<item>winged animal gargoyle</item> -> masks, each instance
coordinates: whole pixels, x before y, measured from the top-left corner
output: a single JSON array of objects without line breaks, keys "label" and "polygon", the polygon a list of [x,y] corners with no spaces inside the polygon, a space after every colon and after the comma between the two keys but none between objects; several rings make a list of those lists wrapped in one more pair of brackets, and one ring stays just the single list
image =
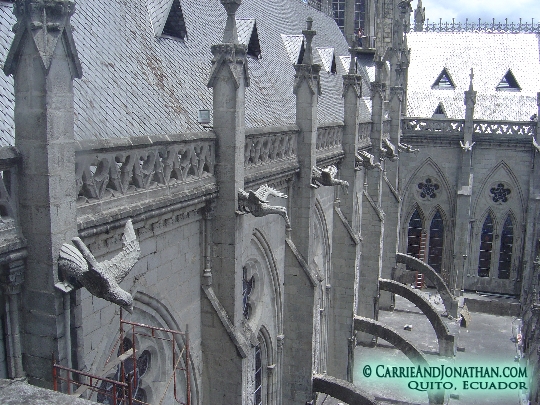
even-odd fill
[{"label": "winged animal gargoyle", "polygon": [[401,152],[411,153],[415,153],[415,155],[420,150],[413,147],[413,146],[408,144],[402,143],[398,143],[398,150]]},{"label": "winged animal gargoyle", "polygon": [[140,246],[135,234],[131,220],[127,220],[122,239],[124,248],[113,259],[99,263],[81,239],[77,237],[72,239],[73,245],[65,244],[61,247],[58,264],[60,273],[64,280],[77,288],[84,287],[93,295],[116,304],[131,313],[133,301],[131,294],[121,288],[119,284],[127,275],[136,263],[140,253]]},{"label": "winged animal gargoyle", "polygon": [[392,161],[399,159],[396,148],[390,141],[388,138],[384,138],[383,141],[384,146],[381,149],[385,157]]},{"label": "winged animal gargoyle", "polygon": [[355,156],[357,165],[360,167],[363,167],[367,169],[371,169],[376,168],[381,169],[381,164],[377,162],[376,164],[375,161],[374,155],[367,153],[369,152],[363,151],[358,151]]},{"label": "winged animal gargoyle", "polygon": [[286,223],[286,228],[291,230],[291,227],[286,208],[279,206],[272,206],[267,199],[270,195],[282,198],[286,198],[288,196],[266,185],[261,185],[257,191],[249,190],[247,192],[241,189],[238,190],[238,199],[239,211],[245,213],[250,213],[256,217],[260,217],[272,214],[277,214],[283,217]]},{"label": "winged animal gargoyle", "polygon": [[336,178],[338,170],[335,165],[331,165],[323,169],[314,166],[312,170],[312,186],[316,188],[323,186],[336,186],[340,185],[346,194],[348,193],[349,182],[342,180]]}]

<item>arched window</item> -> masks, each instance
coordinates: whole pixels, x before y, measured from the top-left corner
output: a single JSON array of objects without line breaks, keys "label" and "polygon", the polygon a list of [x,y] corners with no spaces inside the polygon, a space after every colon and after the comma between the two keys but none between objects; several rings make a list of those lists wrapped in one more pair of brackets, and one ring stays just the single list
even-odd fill
[{"label": "arched window", "polygon": [[444,225],[442,215],[438,209],[431,222],[430,228],[429,245],[428,264],[439,273],[441,272],[443,252],[444,234]]},{"label": "arched window", "polygon": [[513,242],[513,237],[514,235],[512,217],[508,215],[503,227],[501,238],[500,252],[499,256],[498,279],[510,279],[510,273],[512,260]]},{"label": "arched window", "polygon": [[259,343],[254,349],[254,361],[255,367],[254,380],[255,384],[254,391],[254,405],[262,405],[263,401],[263,361],[262,357],[261,344]]},{"label": "arched window", "polygon": [[489,277],[490,270],[491,266],[491,256],[493,245],[493,231],[494,227],[493,220],[491,214],[488,214],[484,222],[481,233],[479,258],[478,273],[478,277]]},{"label": "arched window", "polygon": [[412,215],[409,222],[408,231],[408,237],[407,254],[417,258],[419,257],[422,231],[422,219],[417,208]]},{"label": "arched window", "polygon": [[[151,355],[148,350],[144,350],[141,354],[137,356],[136,364],[135,366],[133,357],[127,358],[123,363],[118,365],[115,374],[107,377],[111,380],[120,381],[125,378],[131,382],[133,403],[146,403],[147,399],[146,393],[141,386],[141,382],[150,366],[151,359]],[[116,392],[117,398],[115,404],[113,397],[113,384],[104,381],[99,388],[97,396],[97,402],[102,404],[115,405],[124,404],[123,392]],[[118,356],[133,348],[132,340],[126,337],[123,341],[123,345],[118,350]],[[124,378],[122,375],[122,364],[124,368]]]}]

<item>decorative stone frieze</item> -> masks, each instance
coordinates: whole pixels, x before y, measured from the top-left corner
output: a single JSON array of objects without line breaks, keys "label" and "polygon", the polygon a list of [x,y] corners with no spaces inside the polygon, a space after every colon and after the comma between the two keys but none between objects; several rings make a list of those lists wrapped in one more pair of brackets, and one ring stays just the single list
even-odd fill
[{"label": "decorative stone frieze", "polygon": [[256,134],[246,136],[246,141],[244,155],[244,164],[245,168],[260,165],[267,164],[286,159],[294,158],[296,155],[296,145],[297,131],[284,132]]}]

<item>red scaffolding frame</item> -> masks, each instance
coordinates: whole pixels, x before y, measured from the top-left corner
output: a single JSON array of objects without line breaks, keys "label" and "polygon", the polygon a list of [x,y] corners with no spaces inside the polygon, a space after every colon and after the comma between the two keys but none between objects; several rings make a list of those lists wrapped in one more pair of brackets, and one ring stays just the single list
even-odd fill
[{"label": "red scaffolding frame", "polygon": [[[142,324],[125,320],[123,318],[121,309],[120,314],[120,333],[116,344],[112,348],[103,370],[98,374],[91,374],[66,367],[56,363],[53,356],[53,389],[58,392],[63,386],[69,395],[80,396],[87,390],[100,394],[112,399],[114,405],[160,405],[163,401],[172,382],[174,399],[179,405],[191,405],[190,348],[188,326],[185,332]],[[141,400],[134,398],[133,385],[131,381],[137,382],[137,355],[136,336],[141,336],[164,341],[171,344],[172,358],[172,370],[162,397],[156,404],[149,404]],[[186,395],[185,402],[178,398],[178,390],[177,371],[185,372],[186,388]],[[120,382],[103,376],[119,365],[120,367]],[[126,373],[124,363],[130,357],[133,362],[133,377]],[[131,335],[132,348],[124,352],[124,338]],[[177,339],[182,339],[184,344],[181,350],[177,350]],[[120,347],[119,357],[112,359],[113,354],[117,347]],[[103,382],[113,386],[108,389],[103,388]]]}]

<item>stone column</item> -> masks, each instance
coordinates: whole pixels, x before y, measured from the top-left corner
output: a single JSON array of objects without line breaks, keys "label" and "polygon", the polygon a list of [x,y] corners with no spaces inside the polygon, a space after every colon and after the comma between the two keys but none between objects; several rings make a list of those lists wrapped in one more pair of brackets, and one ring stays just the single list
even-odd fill
[{"label": "stone column", "polygon": [[[362,202],[362,257],[360,269],[359,284],[357,301],[358,305],[357,314],[367,318],[377,319],[379,290],[378,281],[381,274],[385,214],[381,204],[382,200],[383,172],[380,165],[366,171]],[[386,86],[381,80],[381,75],[384,63],[379,59],[376,63],[376,79],[371,84],[372,113],[371,150],[375,162],[385,164],[382,160],[382,141],[383,137],[384,97]],[[371,344],[372,336],[360,333],[356,336],[362,344]]]},{"label": "stone column", "polygon": [[[238,190],[244,188],[245,101],[245,89],[249,84],[249,76],[247,70],[246,47],[238,43],[235,14],[242,0],[220,0],[227,12],[227,20],[222,44],[212,45],[213,64],[208,85],[213,91],[213,127],[217,138],[215,174],[219,190],[219,194],[214,207],[213,219],[205,221],[211,226],[212,243],[211,275],[209,268],[205,269],[205,283],[212,286],[216,296],[222,307],[223,316],[229,319],[235,328],[239,329],[243,319],[242,310],[242,267],[243,237],[242,232],[243,216],[235,214],[238,210]],[[202,343],[204,374],[203,402],[210,404],[242,404],[242,358],[215,310],[207,298],[203,298]]]},{"label": "stone column", "polygon": [[534,275],[536,255],[538,254],[536,244],[540,235],[540,231],[538,228],[537,221],[540,214],[540,146],[539,142],[540,134],[540,91],[537,95],[537,101],[538,109],[536,127],[536,135],[533,141],[533,159],[531,165],[531,170],[529,180],[529,200],[527,212],[525,240],[524,252],[521,278],[518,280],[522,283],[521,288],[521,299],[522,305],[525,305],[525,300],[531,295],[535,280],[531,277]]},{"label": "stone column", "polygon": [[[307,19],[307,29],[302,32],[306,38],[306,48],[302,64],[295,65],[296,71],[294,89],[296,100],[296,123],[299,129],[297,152],[300,169],[299,175],[292,186],[291,205],[291,227],[289,244],[285,252],[284,309],[284,329],[285,339],[283,349],[283,405],[304,404],[312,400],[313,345],[315,290],[314,280],[309,276],[309,264],[312,263],[313,230],[315,214],[315,190],[311,185],[312,169],[316,164],[317,116],[318,97],[320,93],[320,65],[313,64],[311,40],[316,33],[312,28],[312,18]],[[290,243],[294,244],[295,253]]]},{"label": "stone column", "polygon": [[341,193],[340,198],[336,201],[332,235],[333,241],[332,259],[333,277],[331,281],[331,300],[333,304],[330,309],[328,339],[328,351],[327,370],[329,375],[352,382],[352,374],[348,372],[349,359],[348,354],[348,344],[354,333],[353,322],[353,317],[355,310],[355,286],[358,282],[357,277],[361,252],[360,247],[360,217],[359,206],[363,185],[363,177],[356,167],[356,156],[359,142],[358,129],[359,124],[358,111],[359,99],[361,95],[361,77],[355,74],[355,56],[356,50],[354,46],[350,49],[351,57],[351,64],[348,74],[343,76],[344,118],[344,125],[342,142],[344,153],[344,157],[340,167],[340,178],[349,183],[349,190],[348,194]]},{"label": "stone column", "polygon": [[8,378],[21,378],[25,376],[22,360],[21,332],[20,327],[20,299],[21,287],[24,280],[25,265],[23,260],[15,260],[5,265],[1,276],[0,283],[3,288],[5,296],[6,338],[6,345],[8,372]]},{"label": "stone column", "polygon": [[454,295],[461,295],[465,274],[463,273],[467,264],[469,253],[471,226],[470,220],[471,216],[471,211],[473,179],[473,170],[472,166],[473,150],[473,119],[477,93],[473,88],[473,72],[471,68],[471,75],[469,90],[465,92],[464,103],[466,107],[465,115],[464,136],[463,141],[460,141],[462,150],[461,159],[459,170],[457,188],[457,197],[456,216],[454,242],[454,260],[451,278],[451,285],[449,286],[453,291]]},{"label": "stone column", "polygon": [[71,0],[59,0],[45,3],[38,0],[20,0],[15,3],[13,10],[18,19],[14,29],[16,33],[4,67],[4,73],[14,75],[15,105],[15,145],[22,155],[22,168],[20,172],[20,220],[22,232],[28,242],[28,251],[26,279],[22,289],[24,318],[23,360],[30,383],[47,387],[52,387],[51,353],[64,362],[66,339],[63,326],[63,305],[61,293],[55,290],[54,285],[58,281],[57,260],[61,245],[77,235],[74,136],[73,79],[82,77],[82,71],[73,39],[70,18],[75,10],[75,2]]},{"label": "stone column", "polygon": [[[399,239],[400,212],[401,200],[399,188],[399,159],[385,161],[383,177],[384,180],[382,198],[382,208],[385,213],[385,219],[384,248],[381,273],[383,278],[391,280],[396,268],[396,256]],[[402,87],[398,86],[394,86],[390,88],[390,130],[389,139],[396,149],[396,154],[399,149],[401,133],[401,108],[404,91]],[[394,305],[393,295],[385,291],[380,294],[379,308],[384,309],[393,309]],[[396,77],[396,81],[399,81],[399,77]]]},{"label": "stone column", "polygon": [[345,11],[344,32],[344,36],[348,41],[352,36],[356,36],[357,32],[355,32],[355,16],[356,18],[355,10],[355,6],[356,0],[345,0]]}]

